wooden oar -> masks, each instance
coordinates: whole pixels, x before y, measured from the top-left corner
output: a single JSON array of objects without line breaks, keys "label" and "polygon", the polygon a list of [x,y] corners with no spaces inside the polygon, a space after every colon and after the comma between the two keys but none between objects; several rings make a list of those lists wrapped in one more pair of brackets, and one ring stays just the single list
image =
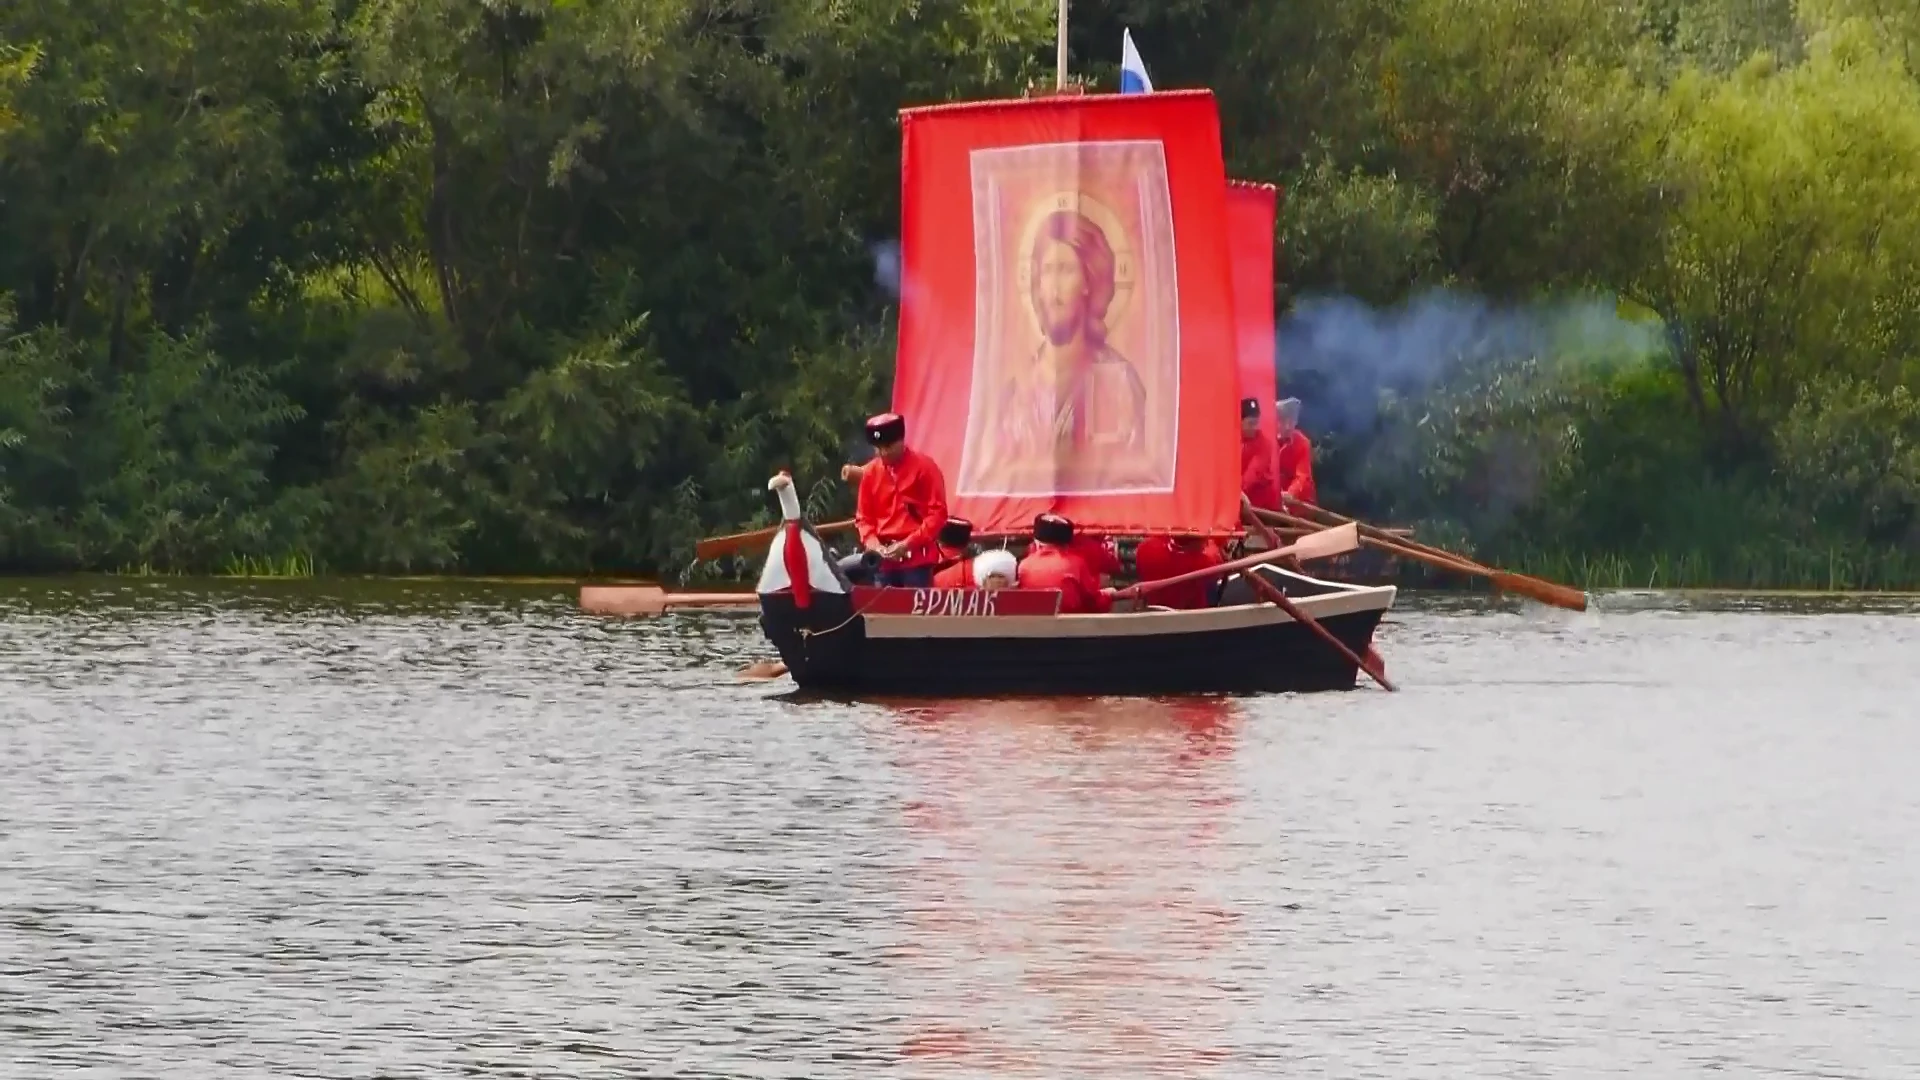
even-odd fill
[{"label": "wooden oar", "polygon": [[1211,580],[1290,557],[1304,560],[1326,558],[1350,552],[1360,546],[1356,527],[1350,524],[1313,532],[1289,545],[1162,579],[1137,583],[1122,588],[1105,590],[1110,599],[1137,598],[1147,593],[1194,581]]},{"label": "wooden oar", "polygon": [[1296,622],[1307,627],[1358,669],[1364,672],[1386,690],[1392,692],[1397,689],[1386,678],[1383,669],[1378,669],[1364,660],[1310,615],[1301,609],[1280,590],[1257,572],[1248,572],[1241,575],[1264,598],[1280,607]]},{"label": "wooden oar", "polygon": [[580,604],[583,611],[594,614],[657,617],[674,608],[718,608],[759,609],[759,597],[751,593],[669,593],[657,586],[630,586],[608,587],[582,586]]},{"label": "wooden oar", "polygon": [[[1546,605],[1577,611],[1587,610],[1587,599],[1584,592],[1559,584],[1486,566],[1459,555],[1412,540],[1395,537],[1385,531],[1309,504],[1295,503],[1327,520],[1343,525],[1356,525],[1368,546],[1443,570],[1489,579],[1498,590],[1528,597]],[[1265,521],[1299,527],[1324,527],[1325,522],[1261,509],[1258,513]]]},{"label": "wooden oar", "polygon": [[1242,494],[1242,512],[1243,522],[1251,526],[1259,532],[1267,545],[1271,548],[1281,547],[1281,538],[1274,528],[1259,517],[1247,496]]},{"label": "wooden oar", "polygon": [[[695,558],[700,561],[709,561],[737,554],[747,553],[770,545],[771,540],[783,525],[773,525],[761,529],[700,540],[695,546]],[[821,535],[853,529],[855,523],[851,518],[841,521],[815,526],[814,531]]]}]

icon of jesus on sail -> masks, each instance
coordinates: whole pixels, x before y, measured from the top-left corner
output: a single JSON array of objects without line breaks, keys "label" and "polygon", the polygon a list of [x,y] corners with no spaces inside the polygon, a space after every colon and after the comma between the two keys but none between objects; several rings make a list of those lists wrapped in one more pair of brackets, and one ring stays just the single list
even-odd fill
[{"label": "icon of jesus on sail", "polygon": [[1041,145],[973,152],[976,253],[976,347],[967,435],[957,488],[963,493],[1019,496],[1167,491],[1173,487],[1178,405],[1178,335],[1173,236],[1163,151],[1158,141]]}]

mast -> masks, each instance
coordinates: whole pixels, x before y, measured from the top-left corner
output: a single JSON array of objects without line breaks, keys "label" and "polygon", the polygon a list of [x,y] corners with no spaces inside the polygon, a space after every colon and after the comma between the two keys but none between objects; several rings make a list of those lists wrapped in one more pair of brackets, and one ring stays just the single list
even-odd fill
[{"label": "mast", "polygon": [[1067,77],[1067,52],[1068,10],[1069,0],[1058,0],[1056,70],[1056,90],[1065,91]]}]

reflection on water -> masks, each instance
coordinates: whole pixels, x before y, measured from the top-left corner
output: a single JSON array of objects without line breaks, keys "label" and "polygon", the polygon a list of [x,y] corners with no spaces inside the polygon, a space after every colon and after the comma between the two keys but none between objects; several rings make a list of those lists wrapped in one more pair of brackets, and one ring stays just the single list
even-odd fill
[{"label": "reflection on water", "polygon": [[0,582],[0,1075],[211,1076],[1302,1076],[1406,1078],[1675,1076],[1920,1077],[1920,636],[1914,600],[1610,596],[1582,615],[1480,597],[1410,597],[1381,635],[1400,692],[1189,699],[818,703],[732,674],[767,651],[750,618],[705,616],[632,624],[579,617],[570,592],[435,583]]},{"label": "reflection on water", "polygon": [[903,709],[900,719],[911,735],[896,744],[915,861],[901,869],[911,940],[897,960],[913,992],[907,1055],[971,1075],[1052,1076],[1115,1070],[1167,1076],[1207,1076],[1228,1056],[1236,994],[1220,980],[1232,953],[1234,917],[1215,888],[1233,854],[1222,847],[1234,804],[1231,759],[1238,714],[1226,699],[951,703]]}]

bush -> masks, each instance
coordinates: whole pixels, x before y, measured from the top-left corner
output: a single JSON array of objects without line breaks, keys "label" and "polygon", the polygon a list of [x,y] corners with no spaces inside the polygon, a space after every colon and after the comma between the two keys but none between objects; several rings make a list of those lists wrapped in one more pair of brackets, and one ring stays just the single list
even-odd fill
[{"label": "bush", "polygon": [[1873,545],[1920,546],[1920,401],[1904,386],[1882,389],[1853,378],[1842,376],[1820,380],[1807,389],[1778,429],[1779,475],[1797,506],[1809,512],[1816,527],[1827,534],[1856,536]]}]

